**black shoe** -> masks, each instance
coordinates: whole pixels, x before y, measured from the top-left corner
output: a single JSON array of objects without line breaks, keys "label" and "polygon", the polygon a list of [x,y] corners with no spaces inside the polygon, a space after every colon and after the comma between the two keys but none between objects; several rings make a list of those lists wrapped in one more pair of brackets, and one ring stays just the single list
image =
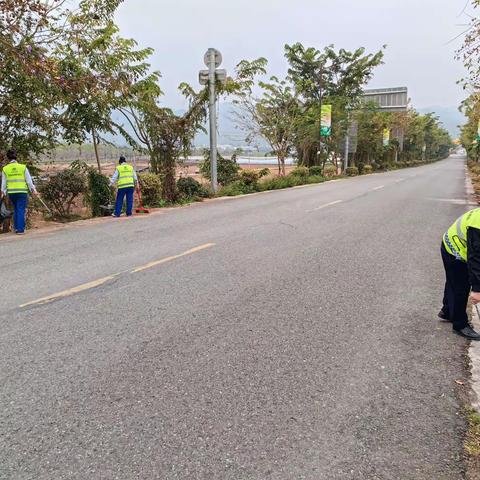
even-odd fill
[{"label": "black shoe", "polygon": [[453,331],[459,335],[471,340],[480,341],[480,334],[479,334],[469,326],[466,327],[460,330],[455,330]]},{"label": "black shoe", "polygon": [[449,322],[451,321],[448,316],[448,315],[443,309],[438,313],[438,317],[444,321]]}]

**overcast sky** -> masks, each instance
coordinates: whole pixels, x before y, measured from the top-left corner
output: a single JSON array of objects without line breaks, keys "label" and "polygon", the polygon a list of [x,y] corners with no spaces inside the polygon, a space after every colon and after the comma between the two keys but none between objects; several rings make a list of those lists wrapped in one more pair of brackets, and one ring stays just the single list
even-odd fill
[{"label": "overcast sky", "polygon": [[380,49],[383,44],[388,44],[384,65],[377,69],[371,87],[408,86],[413,105],[418,108],[433,107],[457,107],[465,95],[456,82],[464,73],[462,65],[454,59],[454,53],[461,43],[461,39],[453,41],[465,28],[468,18],[461,14],[467,0],[234,0],[126,0],[116,16],[123,36],[134,37],[142,45],[156,48],[152,66],[162,72],[162,87],[165,93],[164,102],[175,109],[183,105],[175,87],[184,80],[197,86],[197,71],[203,67],[203,55],[209,46],[218,48],[224,56],[224,66],[230,73],[240,60],[265,56],[269,61],[269,74],[283,74],[286,68],[283,53],[283,44],[298,42],[321,49],[329,44],[349,49],[364,46],[370,53]]}]

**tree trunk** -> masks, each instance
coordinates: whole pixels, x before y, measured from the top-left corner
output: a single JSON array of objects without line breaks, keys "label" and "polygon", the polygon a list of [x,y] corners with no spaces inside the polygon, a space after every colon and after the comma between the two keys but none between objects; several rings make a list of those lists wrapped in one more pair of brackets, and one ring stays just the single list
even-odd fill
[{"label": "tree trunk", "polygon": [[98,149],[98,143],[96,135],[95,130],[92,130],[92,137],[94,148],[99,173],[102,174],[101,166]]},{"label": "tree trunk", "polygon": [[162,179],[162,198],[166,201],[171,203],[175,202],[177,197],[176,184],[176,158],[172,151],[163,152],[162,161],[160,167],[160,172]]},{"label": "tree trunk", "polygon": [[283,153],[282,153],[278,156],[279,166],[279,175],[284,176],[286,175],[285,162],[286,155]]}]

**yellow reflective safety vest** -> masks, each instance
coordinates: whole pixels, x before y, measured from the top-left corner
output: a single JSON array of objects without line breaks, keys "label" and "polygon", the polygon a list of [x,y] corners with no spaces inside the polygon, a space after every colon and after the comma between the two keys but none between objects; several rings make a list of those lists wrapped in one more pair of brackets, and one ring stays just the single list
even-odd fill
[{"label": "yellow reflective safety vest", "polygon": [[476,208],[466,213],[457,219],[455,223],[451,226],[444,236],[443,242],[447,252],[455,256],[456,259],[466,262],[467,260],[467,232],[469,228],[475,228],[480,229],[480,208]]},{"label": "yellow reflective safety vest", "polygon": [[128,188],[134,187],[134,169],[131,165],[123,164],[117,167],[118,176],[117,183],[119,189]]},{"label": "yellow reflective safety vest", "polygon": [[19,193],[28,193],[29,189],[26,180],[26,165],[20,164],[16,162],[7,164],[3,167],[3,171],[6,177],[7,192],[8,194]]}]

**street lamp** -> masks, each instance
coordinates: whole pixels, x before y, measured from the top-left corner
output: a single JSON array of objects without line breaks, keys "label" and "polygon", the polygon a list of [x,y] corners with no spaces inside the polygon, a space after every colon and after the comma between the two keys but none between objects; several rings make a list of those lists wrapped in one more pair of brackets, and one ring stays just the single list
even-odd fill
[{"label": "street lamp", "polygon": [[216,98],[216,81],[226,84],[227,74],[226,70],[218,69],[222,62],[222,56],[220,52],[213,48],[209,48],[204,57],[205,64],[209,70],[201,70],[199,74],[199,81],[201,85],[209,85],[209,110],[210,142],[211,181],[213,193],[216,193],[218,189],[217,172],[217,139]]}]

